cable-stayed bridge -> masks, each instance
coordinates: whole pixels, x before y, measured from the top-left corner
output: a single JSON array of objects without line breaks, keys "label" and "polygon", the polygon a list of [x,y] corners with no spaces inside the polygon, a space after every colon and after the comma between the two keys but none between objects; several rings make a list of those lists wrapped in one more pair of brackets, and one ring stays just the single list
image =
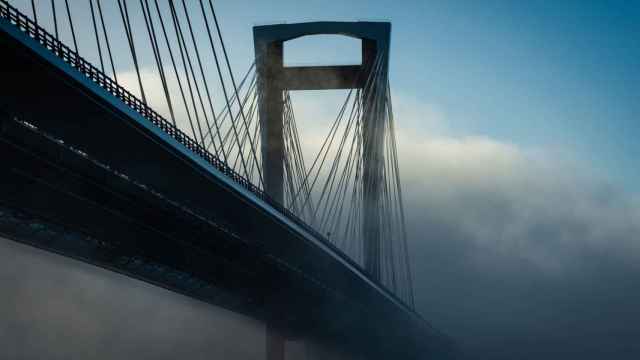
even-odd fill
[{"label": "cable-stayed bridge", "polygon": [[[388,74],[390,23],[373,22],[324,22],[254,26],[255,60],[243,77],[235,77],[216,12],[211,0],[189,1],[32,1],[20,10],[0,0],[0,43],[2,63],[0,156],[3,164],[0,187],[0,231],[4,236],[103,266],[255,318],[265,324],[265,357],[276,360],[288,358],[287,343],[296,340],[323,344],[310,358],[445,358],[451,356],[451,342],[415,312]],[[290,94],[293,90],[350,89],[316,155],[306,157]],[[289,67],[283,65],[283,43],[289,40],[315,34],[339,34],[362,39],[361,65]]]}]

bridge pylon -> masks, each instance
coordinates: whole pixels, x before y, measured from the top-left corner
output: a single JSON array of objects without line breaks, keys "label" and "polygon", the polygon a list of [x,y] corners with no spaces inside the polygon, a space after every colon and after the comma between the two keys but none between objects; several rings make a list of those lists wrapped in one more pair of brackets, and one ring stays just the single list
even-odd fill
[{"label": "bridge pylon", "polygon": [[[284,204],[284,147],[283,116],[284,110],[283,91],[291,90],[363,89],[363,157],[362,162],[363,218],[362,222],[364,267],[372,278],[380,281],[381,271],[381,220],[380,205],[383,184],[384,140],[384,118],[386,109],[380,99],[386,100],[391,24],[387,22],[310,22],[259,26],[253,28],[256,65],[260,92],[259,105],[262,163],[265,191],[277,201]],[[344,35],[362,40],[362,64],[356,65],[285,67],[283,60],[283,43],[299,37],[320,34]],[[370,81],[375,72],[376,81]]]}]

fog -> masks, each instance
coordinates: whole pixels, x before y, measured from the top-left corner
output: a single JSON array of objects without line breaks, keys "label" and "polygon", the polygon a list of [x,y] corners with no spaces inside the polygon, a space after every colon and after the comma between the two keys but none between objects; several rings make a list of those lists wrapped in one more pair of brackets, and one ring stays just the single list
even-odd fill
[{"label": "fog", "polygon": [[[486,137],[450,134],[443,128],[437,111],[397,101],[399,155],[407,209],[417,308],[436,327],[453,337],[469,359],[478,359],[599,359],[603,358],[636,359],[640,354],[640,312],[635,308],[640,300],[640,208],[637,194],[616,185],[616,181],[593,168],[588,160],[561,148],[528,148]],[[3,357],[12,359],[51,358],[82,358],[103,359],[136,357],[152,359],[173,358],[263,358],[264,345],[262,324],[115,273],[2,239],[0,243],[0,341]],[[303,134],[303,142],[317,143],[312,134]]]},{"label": "fog", "polygon": [[[566,359],[637,358],[640,353],[637,304],[640,299],[639,233],[640,215],[637,199],[580,164],[561,160],[562,154],[545,153],[537,150],[531,152],[484,138],[437,138],[417,140],[405,139],[404,163],[411,246],[413,257],[418,308],[435,325],[456,338],[472,359]],[[422,166],[409,166],[419,158]]]},{"label": "fog", "polygon": [[[4,359],[110,359],[135,357],[139,359],[172,359],[183,357],[194,359],[227,358],[264,360],[264,326],[256,321],[177,294],[161,288],[100,268],[0,238],[0,287],[2,295],[0,299],[0,357]],[[240,339],[245,346],[238,346]]]}]

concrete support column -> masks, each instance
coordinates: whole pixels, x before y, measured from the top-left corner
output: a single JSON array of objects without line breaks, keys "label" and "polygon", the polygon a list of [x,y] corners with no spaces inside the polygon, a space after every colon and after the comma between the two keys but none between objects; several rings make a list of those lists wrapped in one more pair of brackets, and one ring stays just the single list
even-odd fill
[{"label": "concrete support column", "polygon": [[284,156],[283,111],[284,107],[282,79],[283,59],[283,42],[273,42],[256,44],[256,61],[259,83],[259,87],[261,98],[259,102],[259,114],[261,130],[261,142],[262,168],[264,180],[264,189],[269,196],[282,204],[284,203]]},{"label": "concrete support column", "polygon": [[285,339],[278,330],[268,325],[266,331],[266,360],[285,360]]},{"label": "concrete support column", "polygon": [[[383,182],[382,175],[384,156],[383,150],[384,130],[384,108],[383,104],[386,87],[386,53],[378,51],[376,42],[364,39],[362,48],[363,54],[363,66],[365,77],[365,85],[363,111],[363,173],[362,177],[363,187],[363,221],[362,225],[364,254],[364,267],[373,279],[380,280],[381,272],[381,249],[380,206]],[[373,73],[379,65],[381,71],[376,79]],[[381,55],[376,65],[376,54]],[[366,83],[369,78],[369,84]]]},{"label": "concrete support column", "polygon": [[[255,43],[256,63],[256,70],[258,74],[258,88],[260,92],[259,111],[259,117],[261,129],[261,140],[262,170],[264,181],[264,190],[268,195],[279,203],[284,204],[284,167],[283,100],[283,91],[281,77],[283,65],[283,42],[273,42],[271,43]],[[266,360],[285,360],[285,340],[280,331],[267,323],[266,334]]]}]

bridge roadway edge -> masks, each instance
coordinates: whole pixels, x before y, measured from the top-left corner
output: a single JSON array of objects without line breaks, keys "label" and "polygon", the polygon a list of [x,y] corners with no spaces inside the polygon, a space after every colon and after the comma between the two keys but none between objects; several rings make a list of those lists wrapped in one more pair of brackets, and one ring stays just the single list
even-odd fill
[{"label": "bridge roadway edge", "polygon": [[[363,313],[355,317],[366,324],[374,311],[383,325],[386,317],[396,319],[382,326],[388,327],[393,324],[409,327],[410,342],[416,342],[413,335],[420,336],[420,341],[438,343],[439,339],[421,319],[390,303],[388,298],[376,291],[346,266],[324,249],[297,234],[293,234],[282,225],[282,215],[260,209],[254,219],[246,219],[247,209],[256,212],[256,207],[238,195],[238,186],[224,181],[224,175],[211,176],[202,159],[175,153],[175,148],[181,148],[181,144],[166,146],[172,139],[162,136],[157,128],[145,120],[132,123],[137,117],[126,113],[134,111],[125,106],[124,110],[109,103],[109,96],[85,90],[82,86],[91,89],[87,84],[69,84],[69,78],[64,78],[72,68],[62,70],[37,57],[24,47],[24,41],[12,42],[5,32],[10,25],[0,22],[3,32],[1,42],[2,54],[13,54],[16,58],[2,57],[2,78],[6,81],[1,90],[0,106],[73,145],[115,168],[172,197],[184,200],[188,206],[209,217],[220,218],[232,226],[232,230],[253,241],[265,237],[254,229],[274,229],[273,233],[289,240],[285,245],[274,246],[278,238],[256,241],[273,253],[272,258],[292,260],[294,265],[291,269],[302,269],[314,275],[318,284],[329,284],[335,293],[362,305]],[[197,185],[192,188],[179,186],[169,180],[190,173],[191,179],[181,178],[184,184]],[[205,189],[216,195],[200,201],[193,195],[204,194],[197,190]],[[375,338],[383,338],[393,343],[391,335],[379,330]],[[244,202],[241,208],[225,207],[227,203]],[[191,198],[183,192],[189,189],[194,190]],[[221,206],[222,210],[212,210],[212,204]],[[307,259],[295,259],[305,253]],[[413,344],[425,351],[430,345],[425,347]],[[71,99],[72,105],[63,106]],[[266,226],[259,221],[270,222]]]}]

